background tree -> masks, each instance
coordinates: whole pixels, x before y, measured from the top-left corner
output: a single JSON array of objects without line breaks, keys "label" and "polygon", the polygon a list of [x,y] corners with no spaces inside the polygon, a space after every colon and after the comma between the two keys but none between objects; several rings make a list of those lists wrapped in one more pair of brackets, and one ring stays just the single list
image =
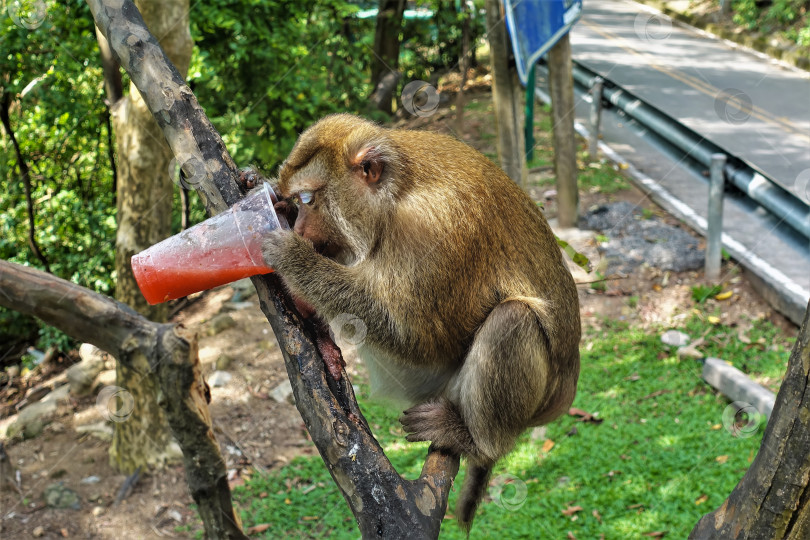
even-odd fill
[{"label": "background tree", "polygon": [[[376,23],[373,52],[374,56],[371,63],[371,80],[373,87],[377,88],[386,76],[391,77],[398,73],[401,35],[404,10],[405,6],[405,0],[380,0]],[[383,92],[387,99],[382,98],[378,101],[380,110],[390,113],[392,109],[391,91]],[[395,87],[390,84],[390,90]]]},{"label": "background tree", "polygon": [[[134,85],[130,85],[129,95],[112,105],[112,115],[118,153],[116,264],[116,298],[154,321],[166,321],[167,305],[149,306],[138,288],[131,270],[130,260],[133,255],[169,236],[171,232],[174,185],[168,175],[172,154],[161,131]],[[170,441],[170,434],[164,413],[157,403],[158,387],[154,379],[141,375],[149,370],[146,365],[134,370],[121,363],[117,363],[117,384],[133,395],[135,406],[134,414],[128,421],[115,423],[110,456],[113,466],[126,473],[133,473],[137,468],[163,464]],[[189,0],[140,0],[136,3],[153,35],[157,36],[165,52],[185,78],[190,62],[192,43],[189,27]]]}]

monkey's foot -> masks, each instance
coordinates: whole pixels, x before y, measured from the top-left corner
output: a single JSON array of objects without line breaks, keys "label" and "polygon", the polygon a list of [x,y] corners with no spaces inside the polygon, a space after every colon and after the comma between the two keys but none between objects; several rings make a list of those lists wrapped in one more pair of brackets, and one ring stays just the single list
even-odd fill
[{"label": "monkey's foot", "polygon": [[248,191],[262,184],[264,181],[263,177],[254,169],[250,167],[239,169],[238,181],[245,191]]},{"label": "monkey's foot", "polygon": [[408,434],[406,438],[409,442],[430,441],[438,448],[459,455],[463,454],[468,455],[473,454],[475,450],[474,440],[455,406],[445,399],[424,402],[406,410],[400,418],[404,430]]}]

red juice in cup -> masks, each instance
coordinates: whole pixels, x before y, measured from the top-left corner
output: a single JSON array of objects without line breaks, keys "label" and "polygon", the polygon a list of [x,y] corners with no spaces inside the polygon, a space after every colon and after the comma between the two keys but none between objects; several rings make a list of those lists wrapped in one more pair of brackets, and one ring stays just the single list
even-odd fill
[{"label": "red juice in cup", "polygon": [[263,260],[261,246],[263,235],[279,227],[289,228],[284,218],[277,216],[273,206],[277,198],[271,187],[266,183],[227,210],[159,243],[132,257],[131,264],[135,278],[142,293],[149,304],[154,305],[251,276],[274,271]]}]

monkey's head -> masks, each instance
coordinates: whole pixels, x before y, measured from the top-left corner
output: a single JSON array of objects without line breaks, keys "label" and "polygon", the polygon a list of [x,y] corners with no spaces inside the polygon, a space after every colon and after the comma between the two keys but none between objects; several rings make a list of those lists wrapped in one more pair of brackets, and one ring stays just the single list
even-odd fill
[{"label": "monkey's head", "polygon": [[367,257],[379,240],[393,211],[398,163],[395,147],[385,134],[387,130],[352,115],[341,114],[326,117],[306,130],[300,137],[279,171],[279,188],[284,198],[292,201],[299,208],[293,231],[312,242],[318,252],[347,265],[355,263]]}]

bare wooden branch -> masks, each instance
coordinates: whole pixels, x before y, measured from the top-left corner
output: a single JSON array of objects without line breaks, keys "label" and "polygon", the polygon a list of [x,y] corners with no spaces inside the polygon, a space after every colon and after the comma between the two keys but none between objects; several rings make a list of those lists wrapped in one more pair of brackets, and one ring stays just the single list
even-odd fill
[{"label": "bare wooden branch", "polygon": [[192,495],[198,506],[208,538],[245,539],[238,516],[234,511],[227,479],[227,471],[212,430],[205,383],[200,370],[196,339],[181,335],[175,325],[151,322],[124,304],[36,269],[0,260],[0,305],[36,317],[76,338],[93,344],[111,354],[121,363],[145,376],[156,377],[164,398],[160,404],[166,412],[172,432],[182,448],[187,481]]},{"label": "bare wooden branch", "polygon": [[772,415],[764,434],[758,454],[744,476],[723,504],[700,520],[690,535],[690,539],[791,539],[810,538],[810,454],[807,450],[810,442],[810,304],[791,355],[785,378],[780,388]]},{"label": "bare wooden branch", "polygon": [[[437,537],[445,511],[452,481],[458,470],[458,458],[430,450],[420,478],[414,481],[405,480],[397,474],[374,437],[360,411],[345,371],[339,383],[326,374],[323,361],[314,342],[314,326],[300,318],[276,275],[251,278],[258,291],[261,306],[276,334],[293,387],[297,406],[322,457],[353,512],[364,537],[412,538],[415,530],[423,538]],[[221,212],[244,195],[236,183],[237,169],[220,138],[189,89],[146,28],[140,15],[131,1],[111,0],[87,0],[97,25],[108,40],[116,60],[128,73],[160,125],[190,184],[199,192],[210,215]]]}]

